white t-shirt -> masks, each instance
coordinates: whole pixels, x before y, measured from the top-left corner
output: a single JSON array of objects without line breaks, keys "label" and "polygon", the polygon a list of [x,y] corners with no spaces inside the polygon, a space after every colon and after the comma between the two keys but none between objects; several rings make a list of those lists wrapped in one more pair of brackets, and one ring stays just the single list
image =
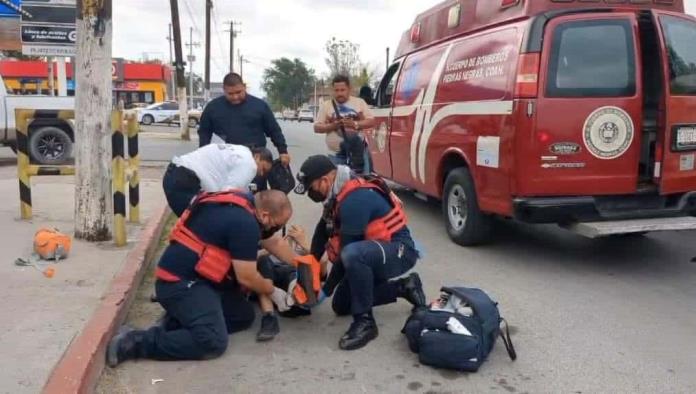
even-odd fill
[{"label": "white t-shirt", "polygon": [[189,153],[173,158],[172,163],[187,168],[196,173],[200,181],[202,190],[209,192],[216,192],[233,189],[247,190],[249,185],[256,176],[257,170],[256,163],[250,150],[246,146],[220,143],[222,144],[209,144]]},{"label": "white t-shirt", "polygon": [[[337,103],[339,112],[342,118],[346,118],[356,120],[372,119],[373,115],[367,103],[361,98],[351,96],[346,103]],[[332,122],[337,118],[331,100],[325,100],[322,104],[317,115],[316,123],[328,123]],[[339,133],[334,131],[326,134],[326,144],[329,150],[337,153],[340,149],[340,145],[342,138]],[[354,132],[354,130],[347,130],[347,132]]]}]

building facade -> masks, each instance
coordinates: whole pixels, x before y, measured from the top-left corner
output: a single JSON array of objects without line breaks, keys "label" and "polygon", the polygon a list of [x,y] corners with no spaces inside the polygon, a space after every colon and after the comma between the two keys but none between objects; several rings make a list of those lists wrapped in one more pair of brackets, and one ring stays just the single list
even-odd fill
[{"label": "building facade", "polygon": [[[168,96],[167,91],[171,74],[170,69],[166,65],[154,63],[141,63],[129,62],[121,59],[112,60],[113,100],[115,104],[122,100],[125,105],[136,103],[152,103],[165,101]],[[33,61],[1,60],[0,65],[0,74],[3,78],[8,92],[15,94],[50,94],[49,81],[49,70],[48,63],[44,61]],[[72,63],[66,63],[67,91],[69,96],[74,95],[75,87],[75,77]],[[57,95],[58,87],[57,73],[54,72],[54,90]]]}]

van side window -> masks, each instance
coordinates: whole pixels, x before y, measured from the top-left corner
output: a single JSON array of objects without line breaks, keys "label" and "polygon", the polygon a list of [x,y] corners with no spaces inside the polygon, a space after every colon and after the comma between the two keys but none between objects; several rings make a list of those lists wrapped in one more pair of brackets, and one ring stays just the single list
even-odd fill
[{"label": "van side window", "polygon": [[670,69],[670,81],[671,93],[675,95],[696,95],[696,23],[676,17],[668,16],[661,16],[660,19],[664,31],[666,43],[668,50]]},{"label": "van side window", "polygon": [[378,107],[387,107],[391,106],[395,90],[397,78],[399,68],[400,64],[397,63],[392,65],[384,76],[379,86],[376,99]]},{"label": "van side window", "polygon": [[636,90],[636,71],[634,42],[631,26],[628,20],[614,20],[573,21],[559,25],[553,33],[553,37],[546,91],[547,97],[618,97],[634,95]]}]

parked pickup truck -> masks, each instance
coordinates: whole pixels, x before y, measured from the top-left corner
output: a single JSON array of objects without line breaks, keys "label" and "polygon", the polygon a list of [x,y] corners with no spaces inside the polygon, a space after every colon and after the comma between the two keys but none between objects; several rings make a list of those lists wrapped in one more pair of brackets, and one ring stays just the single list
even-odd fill
[{"label": "parked pickup truck", "polygon": [[[32,162],[39,164],[62,164],[70,158],[74,141],[74,122],[57,119],[37,119],[30,122],[28,147]],[[74,97],[56,97],[33,95],[16,95],[8,94],[4,82],[0,76],[0,144],[11,147],[16,153],[16,145],[17,139],[15,127],[15,109],[70,110],[74,109],[75,104]]]}]

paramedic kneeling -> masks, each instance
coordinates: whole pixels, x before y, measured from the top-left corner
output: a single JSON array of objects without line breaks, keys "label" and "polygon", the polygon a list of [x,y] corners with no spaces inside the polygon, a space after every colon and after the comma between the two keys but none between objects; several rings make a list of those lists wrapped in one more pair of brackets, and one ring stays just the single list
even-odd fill
[{"label": "paramedic kneeling", "polygon": [[172,229],[170,243],[158,263],[155,288],[158,300],[168,314],[179,323],[179,327],[171,329],[158,325],[145,330],[134,330],[126,326],[122,327],[107,347],[107,364],[113,367],[128,359],[145,358],[160,360],[192,360],[216,358],[225,352],[228,342],[228,334],[247,329],[254,321],[254,308],[247,300],[244,288],[259,294],[270,295],[275,300],[288,298],[285,292],[274,287],[272,281],[261,276],[257,269],[257,247],[264,236],[273,233],[286,224],[293,212],[286,194],[271,189],[253,195],[234,191],[219,193],[199,194]]},{"label": "paramedic kneeling", "polygon": [[380,177],[358,177],[346,166],[333,164],[327,156],[318,155],[308,158],[303,164],[297,177],[300,183],[296,189],[299,194],[306,192],[311,200],[324,203],[324,213],[313,238],[311,250],[315,257],[323,255],[325,249],[333,266],[320,294],[320,300],[336,291],[333,300],[333,310],[340,315],[353,314],[353,323],[339,342],[340,349],[349,350],[361,348],[378,335],[378,329],[372,313],[373,306],[396,302],[397,298],[404,298],[415,306],[425,305],[425,297],[419,275],[415,272],[404,278],[392,280],[413,268],[419,256],[406,223],[407,219],[401,203]]},{"label": "paramedic kneeling", "polygon": [[236,189],[244,191],[248,190],[250,183],[258,176],[265,176],[270,170],[273,162],[272,153],[264,147],[250,149],[242,145],[224,144],[211,144],[197,149],[189,153],[173,158],[167,169],[163,178],[163,187],[168,204],[177,217],[181,215],[196,194],[201,191],[214,192]]}]

